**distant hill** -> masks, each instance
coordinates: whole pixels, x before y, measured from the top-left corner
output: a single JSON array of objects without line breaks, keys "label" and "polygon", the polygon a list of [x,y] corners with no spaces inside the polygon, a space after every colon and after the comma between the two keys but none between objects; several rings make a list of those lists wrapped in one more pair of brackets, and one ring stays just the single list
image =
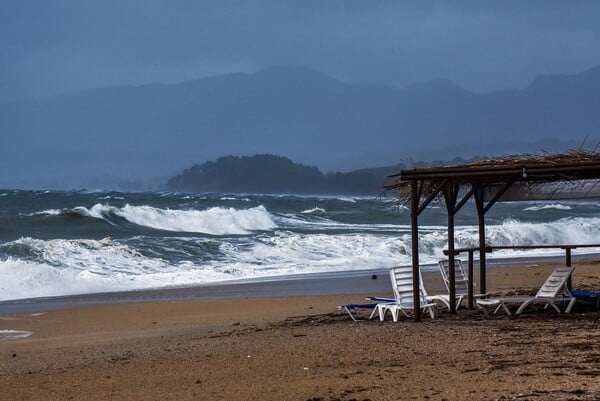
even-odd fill
[{"label": "distant hill", "polygon": [[[336,170],[356,168],[363,166],[392,164],[418,151],[421,159],[432,148],[470,149],[473,154],[496,143],[544,142],[548,138],[579,142],[586,136],[596,140],[600,137],[600,66],[576,75],[539,76],[528,88],[481,94],[471,93],[446,80],[435,80],[402,88],[381,85],[347,84],[315,71],[294,67],[275,67],[253,74],[233,74],[169,85],[152,85],[95,89],[30,101],[0,104],[0,186],[15,179],[81,175],[118,175],[127,179],[165,174],[179,170],[197,160],[210,160],[224,154],[248,154],[267,153],[283,155],[302,162]],[[435,158],[456,156],[439,154]]]},{"label": "distant hill", "polygon": [[[308,166],[296,163],[288,158],[269,154],[250,156],[229,156],[221,157],[216,160],[194,165],[169,179],[167,185],[168,190],[187,192],[250,193],[307,194],[361,195],[376,196],[381,194],[389,176],[409,167],[404,164],[375,168],[360,169],[349,172],[322,173],[316,166]],[[451,161],[415,162],[414,165],[423,166],[434,164],[439,165],[460,164],[468,161],[461,158],[456,158]]]},{"label": "distant hill", "polygon": [[401,166],[372,169],[366,169],[345,173],[334,173],[324,174],[317,167],[298,164],[287,158],[273,155],[264,154],[252,156],[228,156],[219,158],[214,162],[210,161],[199,165],[194,165],[180,174],[170,178],[167,185],[169,190],[189,192],[259,193],[302,194],[340,194],[369,195],[373,196],[379,194],[387,176],[397,170]]}]

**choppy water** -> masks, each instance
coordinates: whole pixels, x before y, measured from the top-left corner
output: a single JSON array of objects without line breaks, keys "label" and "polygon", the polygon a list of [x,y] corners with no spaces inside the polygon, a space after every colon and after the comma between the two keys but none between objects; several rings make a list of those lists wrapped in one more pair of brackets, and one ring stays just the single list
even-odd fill
[{"label": "choppy water", "polygon": [[[0,300],[46,296],[192,285],[223,281],[288,275],[389,267],[411,262],[409,212],[391,199],[206,194],[30,191],[0,190]],[[600,202],[501,203],[493,207],[486,217],[488,243],[495,245],[519,245],[600,243]],[[437,261],[446,247],[446,213],[435,204],[420,217],[420,257],[424,263]],[[457,246],[475,246],[478,238],[474,205],[466,205],[457,218]],[[541,254],[548,255],[548,251],[494,252],[492,258]]]}]

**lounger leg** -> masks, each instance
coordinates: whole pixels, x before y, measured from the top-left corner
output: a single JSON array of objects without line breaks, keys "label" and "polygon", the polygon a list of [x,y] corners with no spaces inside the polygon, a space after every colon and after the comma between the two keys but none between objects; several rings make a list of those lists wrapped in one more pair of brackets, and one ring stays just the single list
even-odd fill
[{"label": "lounger leg", "polygon": [[358,321],[347,306],[342,307],[344,308],[344,309],[355,323],[356,322]]},{"label": "lounger leg", "polygon": [[569,303],[566,309],[565,308],[565,313],[570,313],[577,299],[576,298],[572,298]]},{"label": "lounger leg", "polygon": [[516,314],[520,314],[525,308],[533,302],[535,301],[535,299],[531,299],[529,300],[524,302],[518,309],[516,313]]},{"label": "lounger leg", "polygon": [[481,310],[482,310],[485,316],[488,317],[490,316],[489,312],[487,307],[482,305],[477,304],[477,307]]},{"label": "lounger leg", "polygon": [[504,313],[505,311],[508,316],[512,315],[512,314],[508,308],[504,302],[501,303],[503,309],[504,307]]},{"label": "lounger leg", "polygon": [[398,321],[399,313],[399,308],[398,308],[394,306],[391,310],[393,321],[393,322],[397,322]]},{"label": "lounger leg", "polygon": [[506,306],[501,302],[497,304],[499,305],[494,309],[493,314],[495,314],[501,309],[499,308],[504,308],[506,311]]},{"label": "lounger leg", "polygon": [[551,305],[559,314],[562,313],[562,312],[558,306],[553,302],[550,302],[549,305]]},{"label": "lounger leg", "polygon": [[465,295],[461,295],[458,301],[456,306],[457,308],[457,309],[461,306],[463,302],[466,298],[466,296]]},{"label": "lounger leg", "polygon": [[383,305],[380,304],[376,307],[378,312],[379,318],[380,321],[384,321],[385,317],[386,308],[385,310],[383,306]]}]

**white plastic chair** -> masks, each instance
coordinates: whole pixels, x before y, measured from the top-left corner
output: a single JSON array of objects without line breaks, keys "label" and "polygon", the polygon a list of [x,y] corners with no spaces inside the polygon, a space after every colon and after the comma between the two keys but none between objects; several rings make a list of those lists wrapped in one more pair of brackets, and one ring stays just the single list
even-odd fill
[{"label": "white plastic chair", "polygon": [[[394,294],[394,302],[389,302],[379,303],[376,307],[380,321],[383,321],[387,312],[389,311],[394,322],[397,322],[400,312],[407,317],[414,316],[413,277],[412,266],[392,267],[389,272]],[[429,299],[423,285],[422,277],[420,275],[420,306],[423,311],[429,312],[431,318],[435,318],[435,310],[436,304]]]},{"label": "white plastic chair", "polygon": [[477,304],[487,314],[487,307],[495,307],[494,314],[502,308],[507,315],[511,315],[510,309],[508,308],[508,304],[521,304],[515,314],[520,314],[529,305],[537,303],[545,304],[545,307],[552,306],[558,313],[562,313],[560,309],[556,304],[558,302],[568,302],[564,312],[569,314],[577,299],[569,293],[566,284],[574,269],[573,267],[559,267],[554,270],[539,289],[535,296],[496,297],[476,300]]},{"label": "white plastic chair", "polygon": [[[461,259],[455,259],[455,286],[456,310],[460,307],[463,301],[468,295],[469,285],[469,281],[464,269]],[[449,276],[449,260],[440,260],[438,263],[439,270],[445,285],[449,294],[450,291]],[[450,310],[449,299],[449,295],[448,296],[438,295],[439,300],[443,302],[447,309]],[[473,294],[474,299],[488,297],[490,294]],[[473,284],[474,288],[475,284]]]}]

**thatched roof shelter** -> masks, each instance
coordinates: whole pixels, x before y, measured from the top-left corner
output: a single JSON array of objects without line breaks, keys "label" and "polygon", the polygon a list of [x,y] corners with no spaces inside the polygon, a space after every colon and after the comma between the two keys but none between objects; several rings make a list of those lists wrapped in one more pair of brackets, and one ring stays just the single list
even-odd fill
[{"label": "thatched roof shelter", "polygon": [[419,292],[418,217],[434,199],[443,199],[448,213],[448,251],[450,270],[450,296],[451,312],[455,311],[454,273],[455,267],[454,216],[473,196],[477,210],[479,230],[480,276],[480,293],[486,293],[486,269],[485,214],[497,201],[512,200],[566,199],[600,197],[600,153],[580,150],[574,150],[563,154],[557,154],[537,156],[528,155],[514,156],[454,166],[438,167],[426,167],[403,170],[389,177],[391,181],[385,189],[397,189],[401,201],[410,205],[411,217],[413,279],[415,319],[420,321]]}]

